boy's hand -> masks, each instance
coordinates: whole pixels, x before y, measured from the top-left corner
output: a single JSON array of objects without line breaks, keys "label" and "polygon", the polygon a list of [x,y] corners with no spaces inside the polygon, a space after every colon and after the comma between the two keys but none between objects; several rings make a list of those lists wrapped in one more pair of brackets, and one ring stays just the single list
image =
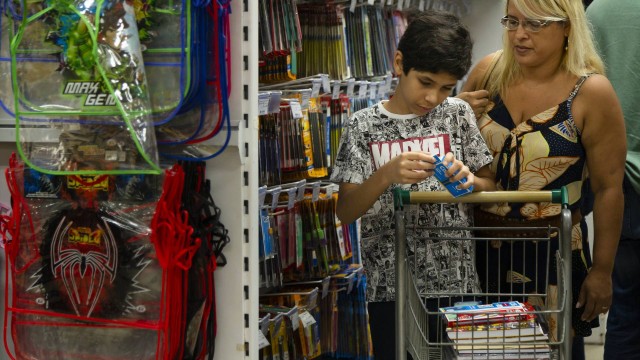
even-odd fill
[{"label": "boy's hand", "polygon": [[470,105],[477,119],[485,112],[489,102],[488,98],[489,94],[487,90],[476,90],[478,91],[466,92],[462,92],[455,96],[466,102]]},{"label": "boy's hand", "polygon": [[449,176],[450,181],[453,182],[466,178],[466,182],[457,187],[461,189],[466,189],[474,185],[475,176],[469,171],[471,170],[459,160],[455,159],[455,156],[452,152],[447,153],[442,162],[446,167],[449,164],[453,164],[447,169],[446,175]]},{"label": "boy's hand", "polygon": [[421,181],[434,174],[435,160],[431,154],[422,152],[405,152],[391,159],[388,163],[381,167],[378,171],[384,171],[386,181],[390,184],[413,184]]}]

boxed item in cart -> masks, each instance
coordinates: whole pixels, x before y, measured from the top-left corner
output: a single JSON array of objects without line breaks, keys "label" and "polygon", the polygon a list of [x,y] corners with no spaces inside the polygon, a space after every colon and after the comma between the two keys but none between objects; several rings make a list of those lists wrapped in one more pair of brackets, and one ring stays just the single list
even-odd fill
[{"label": "boxed item in cart", "polygon": [[466,178],[453,182],[451,182],[449,178],[446,174],[447,169],[451,166],[451,163],[445,166],[442,162],[442,159],[436,155],[433,156],[436,160],[434,172],[436,177],[447,189],[454,197],[459,197],[473,192],[473,186],[466,189],[459,188],[458,186],[466,182]]}]

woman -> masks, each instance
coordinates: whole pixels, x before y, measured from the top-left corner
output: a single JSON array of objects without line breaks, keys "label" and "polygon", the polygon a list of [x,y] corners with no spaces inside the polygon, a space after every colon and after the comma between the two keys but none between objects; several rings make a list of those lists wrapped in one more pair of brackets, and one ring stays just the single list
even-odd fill
[{"label": "woman", "polygon": [[[492,167],[498,190],[545,190],[567,186],[574,223],[572,230],[573,299],[574,360],[583,356],[582,340],[597,323],[598,314],[606,313],[611,303],[611,276],[623,212],[623,197],[622,186],[626,149],[623,115],[616,95],[604,72],[602,62],[596,52],[581,0],[506,0],[506,16],[500,20],[505,29],[503,50],[483,58],[472,71],[460,97],[474,106],[481,132],[494,156]],[[541,204],[495,204],[476,211],[488,224],[508,223],[507,218],[533,222],[557,219],[560,205]],[[592,263],[590,258],[585,223],[582,215],[592,211],[594,215],[594,249]],[[593,193],[593,205],[585,204],[583,185],[589,184]],[[510,283],[531,283],[529,274],[519,273],[518,280]],[[490,254],[510,248],[503,245],[502,250],[494,248],[487,250]],[[488,99],[481,99],[487,92],[473,90],[482,87],[488,91]],[[554,284],[554,271],[550,271],[550,283]],[[513,278],[514,270],[505,269]]]}]

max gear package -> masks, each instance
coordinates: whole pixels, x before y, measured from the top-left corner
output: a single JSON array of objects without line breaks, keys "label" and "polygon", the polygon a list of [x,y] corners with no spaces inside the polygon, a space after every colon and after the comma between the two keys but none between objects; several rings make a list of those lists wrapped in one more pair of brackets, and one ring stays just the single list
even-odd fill
[{"label": "max gear package", "polygon": [[57,174],[114,174],[137,173],[160,174],[149,91],[133,2],[124,0],[100,0],[93,2],[66,0],[46,0],[26,3],[10,0],[3,0],[4,8],[2,19],[2,54],[9,46],[11,81],[12,96],[3,96],[2,100],[9,113],[14,115],[16,120],[16,138],[20,155],[27,165],[42,172]]},{"label": "max gear package", "polygon": [[[157,142],[162,145],[162,155],[176,160],[209,159],[219,155],[229,142],[231,125],[228,101],[230,90],[230,66],[229,1],[197,2],[162,0],[102,0],[95,2],[67,0],[35,0],[24,6],[21,0],[0,0],[0,82],[1,88],[13,90],[0,92],[0,109],[16,119],[17,140],[21,157],[32,168],[57,175],[102,173],[107,174],[159,173]],[[221,150],[202,143],[222,133],[227,135]]]},{"label": "max gear package", "polygon": [[[185,176],[183,169],[177,165],[165,171],[163,176],[141,175],[54,176],[39,172],[25,166],[14,155],[6,172],[7,181],[12,197],[12,218],[4,224],[9,233],[5,247],[7,263],[5,298],[5,342],[7,352],[12,358],[47,359],[167,359],[186,358],[199,359],[212,352],[207,346],[207,338],[215,336],[212,310],[211,288],[203,295],[196,291],[188,295],[188,279],[202,280],[189,274],[196,253],[203,251],[202,242],[189,224],[189,213],[181,209]],[[205,262],[196,267],[201,272],[213,266]]]}]

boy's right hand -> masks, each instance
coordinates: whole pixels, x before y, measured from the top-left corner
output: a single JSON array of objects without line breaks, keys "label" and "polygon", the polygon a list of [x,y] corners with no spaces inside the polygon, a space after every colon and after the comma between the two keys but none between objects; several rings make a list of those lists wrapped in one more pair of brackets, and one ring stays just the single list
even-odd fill
[{"label": "boy's right hand", "polygon": [[431,154],[423,152],[406,152],[396,156],[378,170],[384,172],[384,176],[389,185],[394,184],[413,184],[421,181],[434,174],[435,160]]}]

